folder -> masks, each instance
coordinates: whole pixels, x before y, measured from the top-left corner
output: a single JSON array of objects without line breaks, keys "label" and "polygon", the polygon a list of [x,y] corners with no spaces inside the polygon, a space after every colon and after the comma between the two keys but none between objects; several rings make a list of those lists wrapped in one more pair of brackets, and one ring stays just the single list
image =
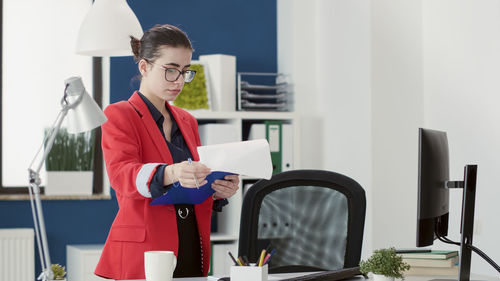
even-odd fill
[{"label": "folder", "polygon": [[181,185],[177,182],[177,184],[173,184],[171,188],[163,195],[152,200],[151,205],[181,204],[199,204],[206,200],[210,196],[216,191],[211,188],[211,185],[215,180],[222,179],[227,175],[232,173],[227,172],[215,171],[206,176],[207,183],[203,185],[198,188],[186,188]]}]

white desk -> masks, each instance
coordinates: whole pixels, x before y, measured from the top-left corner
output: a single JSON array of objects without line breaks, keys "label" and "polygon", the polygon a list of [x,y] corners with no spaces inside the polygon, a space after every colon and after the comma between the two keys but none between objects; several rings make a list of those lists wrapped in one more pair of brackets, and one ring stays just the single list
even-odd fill
[{"label": "white desk", "polygon": [[[406,276],[404,281],[428,281],[434,279],[451,279],[458,280],[458,276]],[[475,274],[471,274],[471,281],[475,280],[492,281],[500,281],[500,276],[496,277],[480,275]],[[276,280],[280,280],[284,278],[289,278],[299,276],[295,273],[291,273],[289,274],[270,274],[268,280],[271,281]],[[174,281],[210,281],[215,280],[208,277],[200,277],[196,278],[174,278]],[[370,280],[374,280],[371,278],[365,279],[361,276],[357,276],[355,277],[344,280],[347,281],[353,281]]]}]

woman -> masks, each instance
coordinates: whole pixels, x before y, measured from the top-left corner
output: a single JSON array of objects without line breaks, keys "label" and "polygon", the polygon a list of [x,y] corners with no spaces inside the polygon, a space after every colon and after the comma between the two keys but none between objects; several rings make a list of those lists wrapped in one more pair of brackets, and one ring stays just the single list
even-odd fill
[{"label": "woman", "polygon": [[177,257],[177,265],[173,277],[185,277],[206,276],[209,269],[210,245],[210,224],[212,208],[222,204],[238,190],[239,179],[237,175],[227,175],[224,180],[218,180],[211,184],[216,193],[200,204],[150,205],[152,199],[162,195],[177,181],[184,187],[194,188],[207,182],[205,178],[210,172],[209,168],[200,163],[196,148],[201,145],[195,118],[187,112],[168,103],[177,97],[185,82],[189,82],[194,78],[195,72],[189,69],[193,49],[190,41],[184,32],[172,25],[158,25],[145,32],[141,40],[131,37],[131,45],[141,76],[140,89],[133,94],[128,101],[122,101],[108,106],[105,111],[108,120],[102,127],[102,146],[107,170],[111,185],[116,192],[119,210],[111,228],[95,274],[107,278],[120,279],[144,279],[144,252],[152,250],[167,250],[174,251]]}]

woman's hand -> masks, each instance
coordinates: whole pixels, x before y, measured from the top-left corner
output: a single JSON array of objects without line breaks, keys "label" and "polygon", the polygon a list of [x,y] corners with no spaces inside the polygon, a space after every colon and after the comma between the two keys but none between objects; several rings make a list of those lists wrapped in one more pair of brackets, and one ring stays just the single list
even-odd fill
[{"label": "woman's hand", "polygon": [[238,189],[239,187],[239,176],[237,175],[226,175],[223,180],[216,180],[213,182],[211,187],[216,191],[215,196],[217,198],[228,198],[234,195]]},{"label": "woman's hand", "polygon": [[196,188],[203,185],[207,183],[206,176],[210,174],[211,170],[206,166],[202,163],[193,161],[192,162],[184,161],[179,163],[168,165],[165,169],[164,185],[168,185],[178,181],[183,187],[190,188]]}]

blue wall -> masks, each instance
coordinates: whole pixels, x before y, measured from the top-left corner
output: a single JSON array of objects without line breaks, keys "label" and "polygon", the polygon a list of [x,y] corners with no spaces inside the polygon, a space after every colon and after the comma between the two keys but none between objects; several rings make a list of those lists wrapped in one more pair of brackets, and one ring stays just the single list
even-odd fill
[{"label": "blue wall", "polygon": [[[144,30],[148,29],[156,24],[168,23],[178,26],[186,32],[192,41],[195,52],[192,59],[197,59],[199,55],[218,53],[228,54],[237,56],[237,71],[275,72],[277,68],[276,21],[276,0],[225,0],[209,1],[205,0],[149,1],[127,1],[138,17]],[[115,197],[111,200],[44,201],[43,205],[52,262],[66,264],[66,253],[65,248],[67,244],[87,244],[104,243],[110,226],[118,209]],[[137,68],[131,57],[111,58],[111,102],[128,99],[134,89],[138,89],[138,84],[131,79],[138,74]],[[0,228],[33,227],[29,201],[0,201]],[[40,273],[39,257],[35,255],[36,274]]]},{"label": "blue wall", "polygon": [[[273,72],[277,71],[276,1],[262,0],[249,1],[241,0],[225,0],[209,1],[205,0],[175,1],[154,1],[154,5],[145,5],[143,1],[127,1],[138,17],[144,30],[148,29],[157,24],[167,23],[175,25],[184,30],[190,38],[194,48],[193,59],[198,59],[198,55],[220,53],[233,55],[237,57],[237,71]],[[138,88],[138,82],[130,79],[139,73],[131,57],[111,58],[111,102],[128,99],[132,92]]]}]

